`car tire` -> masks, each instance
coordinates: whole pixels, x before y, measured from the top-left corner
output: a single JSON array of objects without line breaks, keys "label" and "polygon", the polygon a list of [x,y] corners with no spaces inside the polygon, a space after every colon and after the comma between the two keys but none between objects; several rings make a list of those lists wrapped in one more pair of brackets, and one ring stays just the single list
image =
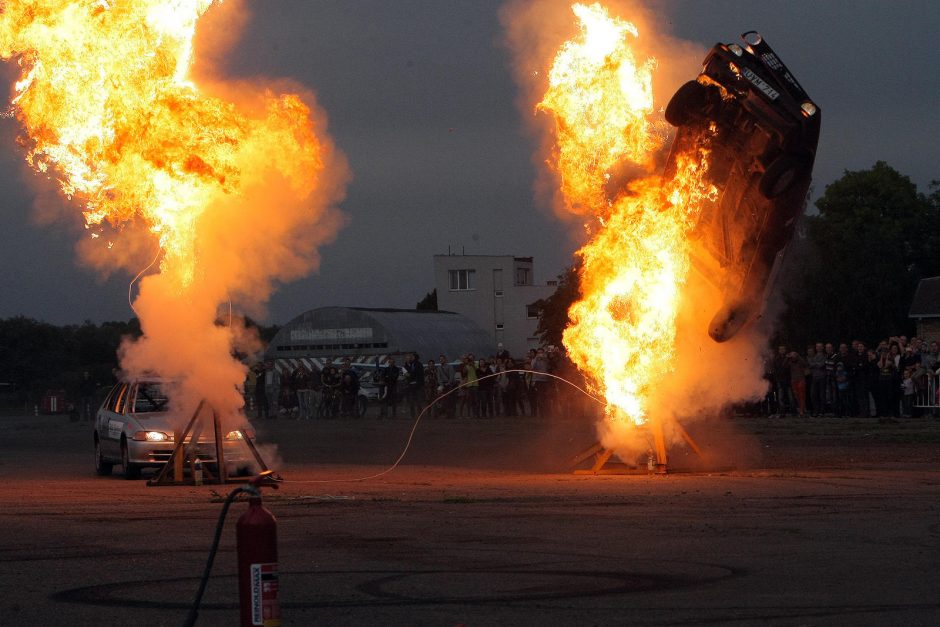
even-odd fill
[{"label": "car tire", "polygon": [[766,199],[774,199],[791,190],[797,183],[803,179],[809,168],[808,159],[804,156],[785,152],[769,164],[759,182],[759,191]]},{"label": "car tire", "polygon": [[104,460],[102,455],[99,438],[96,436],[94,439],[95,461],[95,465],[96,473],[101,476],[108,476],[112,474],[113,464]]},{"label": "car tire", "polygon": [[734,337],[749,321],[752,316],[751,308],[743,303],[736,303],[729,305],[723,305],[715,314],[710,322],[708,332],[713,341],[717,343],[722,343],[727,341]]},{"label": "car tire", "polygon": [[672,125],[678,127],[686,126],[697,120],[705,117],[709,104],[709,98],[708,87],[694,80],[682,85],[671,98],[665,109],[665,119]]},{"label": "car tire", "polygon": [[137,465],[129,462],[129,456],[127,444],[125,439],[121,439],[121,453],[123,473],[124,478],[130,480],[138,479],[140,476],[140,467]]}]

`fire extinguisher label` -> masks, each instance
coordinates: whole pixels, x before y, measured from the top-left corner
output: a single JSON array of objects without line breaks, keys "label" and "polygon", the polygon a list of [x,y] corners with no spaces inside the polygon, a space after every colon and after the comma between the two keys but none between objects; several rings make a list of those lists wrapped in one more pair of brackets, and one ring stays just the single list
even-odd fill
[{"label": "fire extinguisher label", "polygon": [[261,563],[259,564],[251,564],[250,570],[251,578],[251,609],[252,625],[257,625],[265,627],[277,627],[281,625],[278,601],[278,572],[276,563]]}]

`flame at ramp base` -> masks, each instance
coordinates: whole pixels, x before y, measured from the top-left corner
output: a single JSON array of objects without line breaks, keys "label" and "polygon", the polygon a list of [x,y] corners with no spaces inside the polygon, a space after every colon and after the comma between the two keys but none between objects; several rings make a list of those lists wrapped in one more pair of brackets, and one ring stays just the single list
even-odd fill
[{"label": "flame at ramp base", "polygon": [[[200,418],[206,406],[205,401],[201,401],[185,429],[175,436],[176,444],[169,459],[156,476],[147,482],[148,486],[186,485],[246,483],[253,479],[246,477],[230,477],[226,462],[220,414],[211,408],[211,424],[214,435],[215,458],[203,460],[197,455],[197,443],[205,424]],[[241,436],[240,442],[245,446],[257,465],[259,477],[264,475],[263,481],[268,482],[281,480],[280,476],[271,471],[245,431],[236,429]],[[187,467],[190,473],[188,481],[184,475]],[[214,463],[215,473],[210,467]]]},{"label": "flame at ramp base", "polygon": [[[655,456],[651,450],[646,468],[632,467],[622,462],[610,461],[616,451],[604,446],[601,442],[597,442],[578,454],[570,460],[569,467],[575,475],[630,474],[669,474],[668,457],[662,425],[659,421],[650,421],[649,426],[655,449]],[[702,451],[684,428],[677,421],[673,421],[673,427],[698,457],[704,460]],[[578,468],[593,457],[593,461],[590,469]]]}]

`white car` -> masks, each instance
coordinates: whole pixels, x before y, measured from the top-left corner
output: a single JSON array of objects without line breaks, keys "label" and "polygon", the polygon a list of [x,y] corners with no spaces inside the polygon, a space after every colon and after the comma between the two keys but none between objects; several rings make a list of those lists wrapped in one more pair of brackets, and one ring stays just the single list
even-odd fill
[{"label": "white car", "polygon": [[[177,416],[169,411],[166,389],[170,382],[164,379],[153,378],[119,382],[114,386],[97,412],[94,431],[95,468],[98,475],[110,475],[114,465],[121,464],[125,478],[131,479],[139,477],[141,469],[146,467],[159,468],[166,464],[175,448],[174,431],[184,429],[190,417]],[[237,430],[226,433],[223,445],[228,472],[246,469],[253,462],[244,443],[242,432]],[[203,430],[197,441],[196,455],[206,464],[215,464],[215,445],[212,427]],[[246,436],[254,440],[254,432],[245,428]]]}]

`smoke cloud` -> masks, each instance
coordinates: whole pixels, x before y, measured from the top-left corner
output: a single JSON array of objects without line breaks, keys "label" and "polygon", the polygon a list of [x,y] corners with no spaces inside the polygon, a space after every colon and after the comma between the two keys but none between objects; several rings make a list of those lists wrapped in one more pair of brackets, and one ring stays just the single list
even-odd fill
[{"label": "smoke cloud", "polygon": [[[217,72],[249,16],[240,0],[214,4],[208,0],[177,8],[160,0],[93,7],[50,4],[35,14],[12,9],[0,18],[0,51],[4,57],[26,59],[25,68],[58,63],[66,75],[87,75],[79,49],[89,28],[111,29],[91,34],[102,56],[157,42],[153,55],[139,55],[154,77],[115,58],[100,61],[94,72],[104,73],[103,93],[61,86],[41,71],[32,72],[27,90],[14,108],[27,133],[22,143],[31,149],[30,164],[57,172],[70,206],[83,212],[93,235],[77,244],[79,259],[105,275],[119,269],[134,277],[142,273],[132,305],[144,334],[138,341],[125,340],[118,353],[125,377],[156,375],[177,381],[169,399],[179,415],[187,418],[203,399],[234,428],[243,421],[241,387],[248,370],[236,356],[257,354],[261,343],[230,310],[258,318],[265,316],[265,305],[277,285],[303,276],[319,267],[319,248],[334,239],[345,219],[336,208],[350,177],[345,158],[328,137],[326,116],[309,90],[288,81],[263,78],[230,82]],[[194,87],[176,92],[180,63],[191,51],[196,62],[186,72]],[[185,37],[188,19],[197,19],[203,11],[191,50]],[[84,132],[94,139],[68,143],[70,137]],[[86,181],[68,167],[95,174]],[[86,131],[83,126],[95,122],[104,130]],[[140,100],[156,92],[158,96],[141,105]],[[137,78],[153,85],[132,83]]]}]

